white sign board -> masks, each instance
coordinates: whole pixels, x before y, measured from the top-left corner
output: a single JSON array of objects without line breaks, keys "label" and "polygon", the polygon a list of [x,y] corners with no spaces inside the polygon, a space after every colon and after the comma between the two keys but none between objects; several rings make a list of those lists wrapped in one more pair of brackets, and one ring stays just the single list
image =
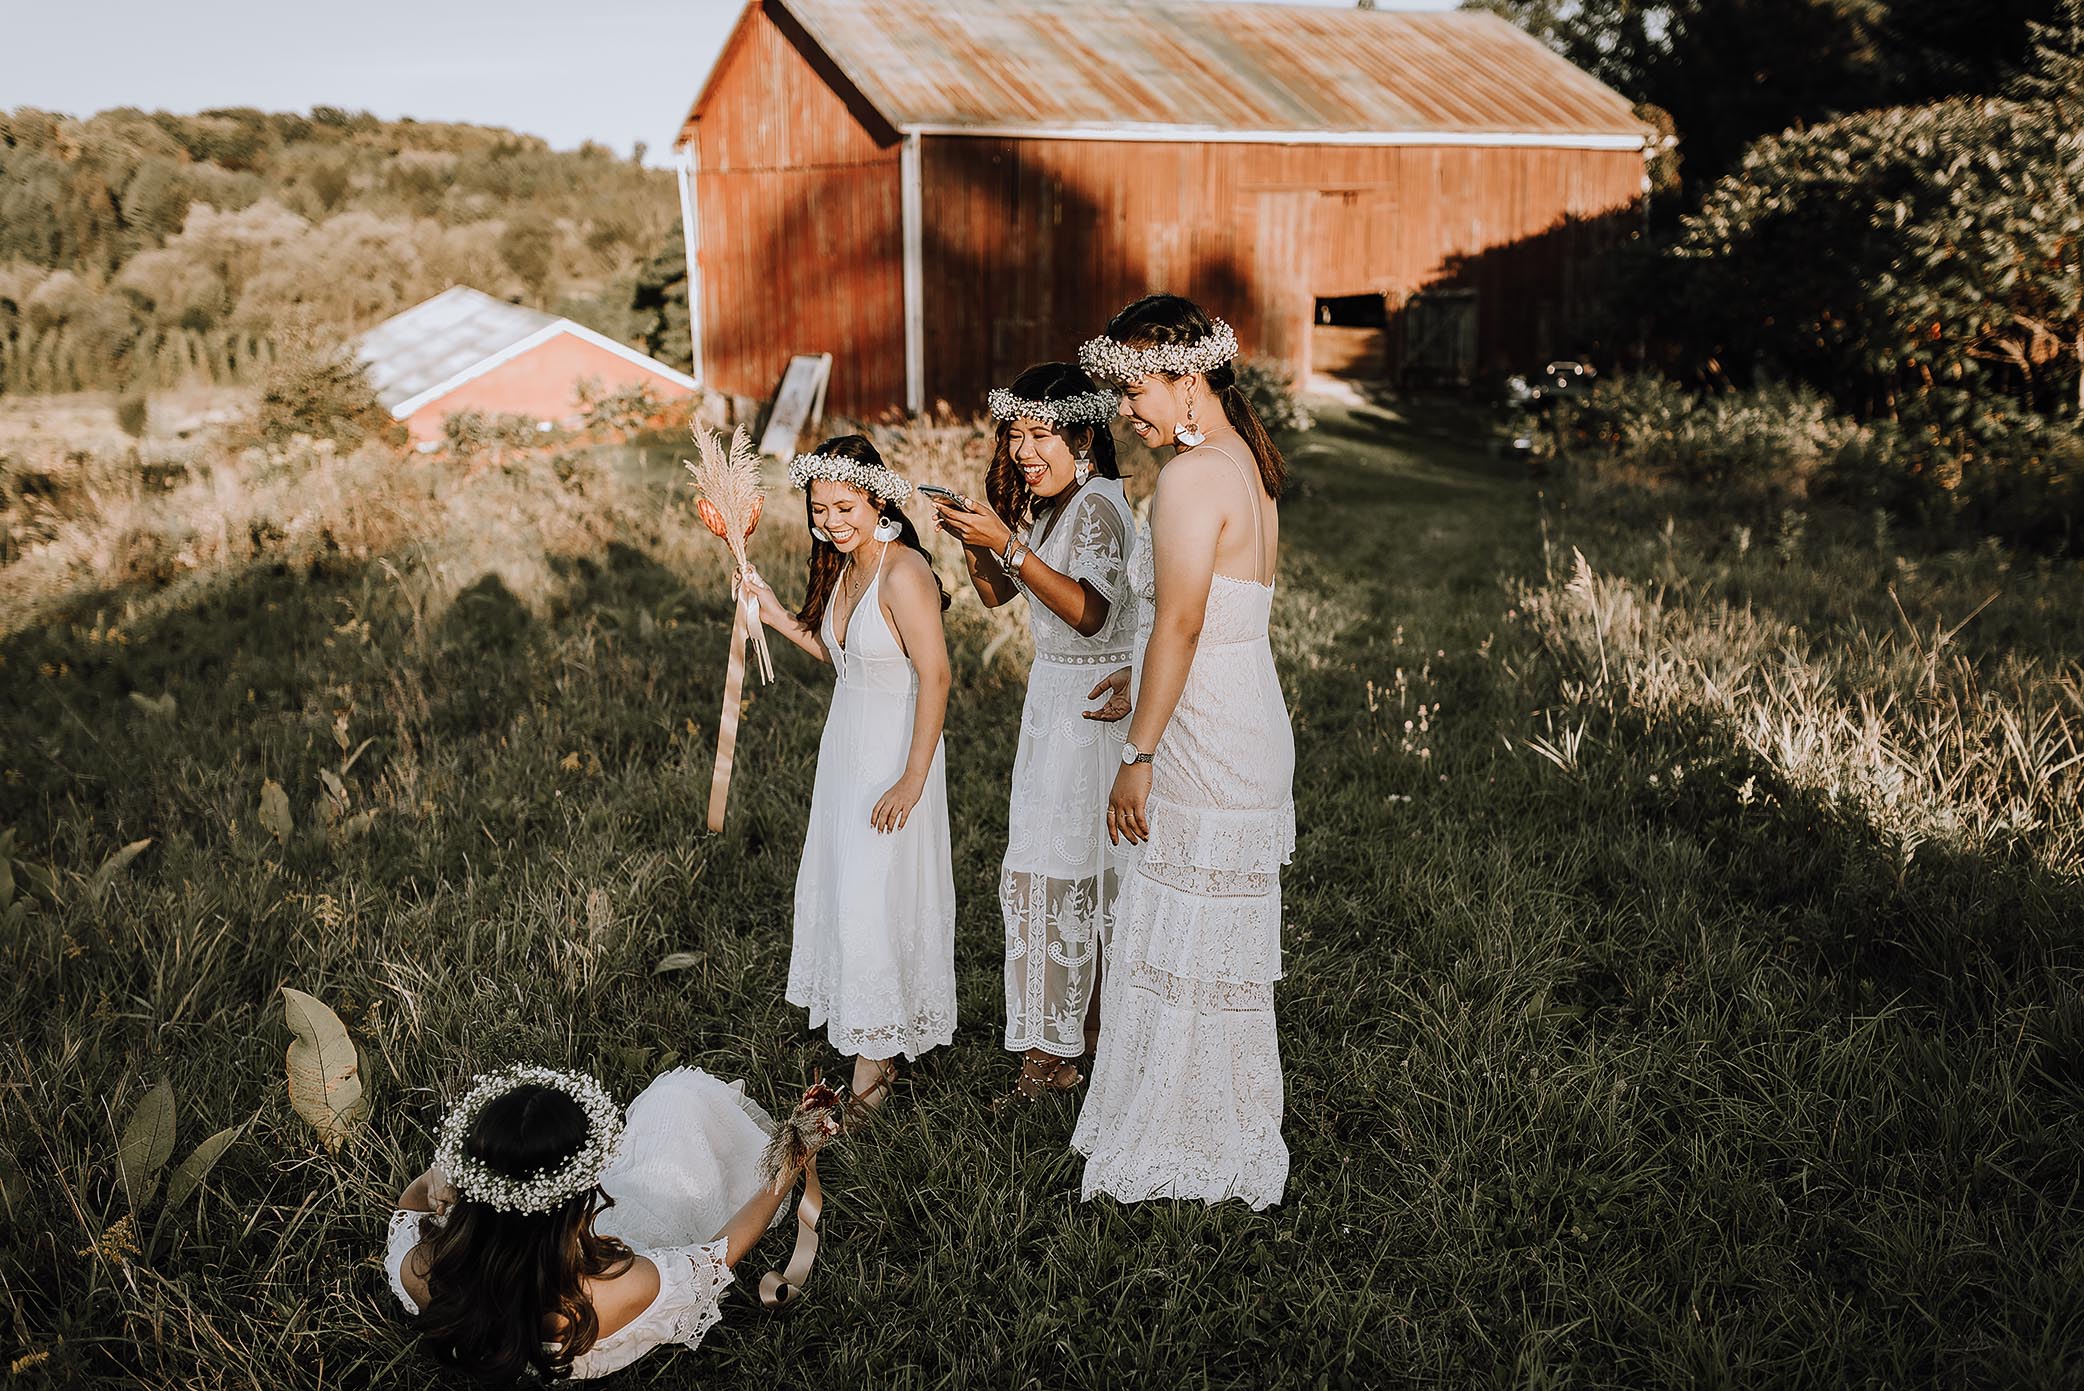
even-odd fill
[{"label": "white sign board", "polygon": [[783,459],[794,458],[801,437],[806,429],[815,430],[821,423],[832,363],[832,354],[795,355],[784,373],[772,402],[766,427],[761,436],[759,449],[762,454]]}]

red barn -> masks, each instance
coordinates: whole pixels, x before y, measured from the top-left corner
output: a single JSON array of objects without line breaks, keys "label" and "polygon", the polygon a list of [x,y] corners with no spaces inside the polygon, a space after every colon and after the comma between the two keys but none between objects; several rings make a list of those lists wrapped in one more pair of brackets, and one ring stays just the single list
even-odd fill
[{"label": "red barn", "polygon": [[[1461,371],[1535,361],[1569,346],[1587,298],[1593,253],[1636,228],[1655,137],[1621,96],[1497,16],[1152,0],[755,0],[743,13],[679,134],[697,374],[713,389],[753,397],[769,392],[793,352],[833,353],[832,404],[856,416],[943,400],[968,409],[1032,361],[1066,357],[1120,305],[1156,288],[1189,294],[1234,324],[1248,354],[1281,360],[1300,373],[1360,354],[1437,359]],[[1375,323],[1375,348],[1335,325]]]},{"label": "red barn", "polygon": [[576,424],[583,413],[576,394],[583,382],[609,392],[641,384],[666,401],[694,394],[698,385],[691,377],[573,321],[502,301],[465,286],[456,286],[383,322],[357,339],[356,350],[380,401],[422,446],[441,440],[446,417],[470,409],[493,415],[518,415],[548,424]]}]

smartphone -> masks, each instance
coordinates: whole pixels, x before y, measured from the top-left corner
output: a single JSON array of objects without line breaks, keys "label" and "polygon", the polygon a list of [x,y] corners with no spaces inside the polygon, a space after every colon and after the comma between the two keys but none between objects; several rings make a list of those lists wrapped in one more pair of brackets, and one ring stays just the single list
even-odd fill
[{"label": "smartphone", "polygon": [[965,511],[974,510],[968,499],[955,490],[940,485],[929,483],[919,483],[915,485],[918,491],[937,501],[941,501]]}]

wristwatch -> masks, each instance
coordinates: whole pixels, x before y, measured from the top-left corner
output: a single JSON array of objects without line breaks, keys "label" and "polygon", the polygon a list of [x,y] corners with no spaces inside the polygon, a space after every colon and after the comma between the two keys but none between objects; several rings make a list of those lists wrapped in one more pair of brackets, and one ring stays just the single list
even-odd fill
[{"label": "wristwatch", "polygon": [[1133,766],[1137,764],[1152,763],[1154,755],[1152,752],[1144,752],[1137,750],[1135,746],[1125,740],[1121,753],[1121,761],[1124,766]]}]

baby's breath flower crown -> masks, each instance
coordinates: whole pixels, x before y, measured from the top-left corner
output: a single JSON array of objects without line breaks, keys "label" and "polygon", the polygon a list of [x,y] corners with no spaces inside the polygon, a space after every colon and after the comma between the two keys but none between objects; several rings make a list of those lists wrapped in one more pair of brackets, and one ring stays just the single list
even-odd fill
[{"label": "baby's breath flower crown", "polygon": [[989,412],[995,421],[1006,422],[1026,418],[1040,421],[1053,427],[1065,424],[1104,424],[1116,414],[1121,398],[1116,391],[1105,389],[1071,395],[1057,400],[1028,399],[1019,397],[1009,390],[1000,388],[991,390],[988,397]]},{"label": "baby's breath flower crown", "polygon": [[796,456],[788,469],[788,480],[796,489],[806,489],[811,481],[821,479],[852,484],[888,502],[902,504],[912,492],[911,483],[889,468],[838,455],[813,453]]},{"label": "baby's breath flower crown", "polygon": [[[612,1159],[623,1134],[624,1117],[600,1082],[591,1076],[533,1065],[517,1065],[475,1077],[466,1094],[444,1115],[436,1152],[436,1163],[463,1198],[484,1203],[501,1212],[546,1213],[596,1186]],[[560,1167],[518,1177],[499,1173],[467,1153],[464,1144],[481,1112],[493,1101],[529,1084],[565,1091],[580,1107],[587,1117],[587,1138],[577,1152]]]},{"label": "baby's breath flower crown", "polygon": [[1179,376],[1208,372],[1231,361],[1240,351],[1235,333],[1223,319],[1213,319],[1211,333],[1191,343],[1175,343],[1136,348],[1104,335],[1082,344],[1078,356],[1080,366],[1096,380],[1127,385],[1155,372]]}]

